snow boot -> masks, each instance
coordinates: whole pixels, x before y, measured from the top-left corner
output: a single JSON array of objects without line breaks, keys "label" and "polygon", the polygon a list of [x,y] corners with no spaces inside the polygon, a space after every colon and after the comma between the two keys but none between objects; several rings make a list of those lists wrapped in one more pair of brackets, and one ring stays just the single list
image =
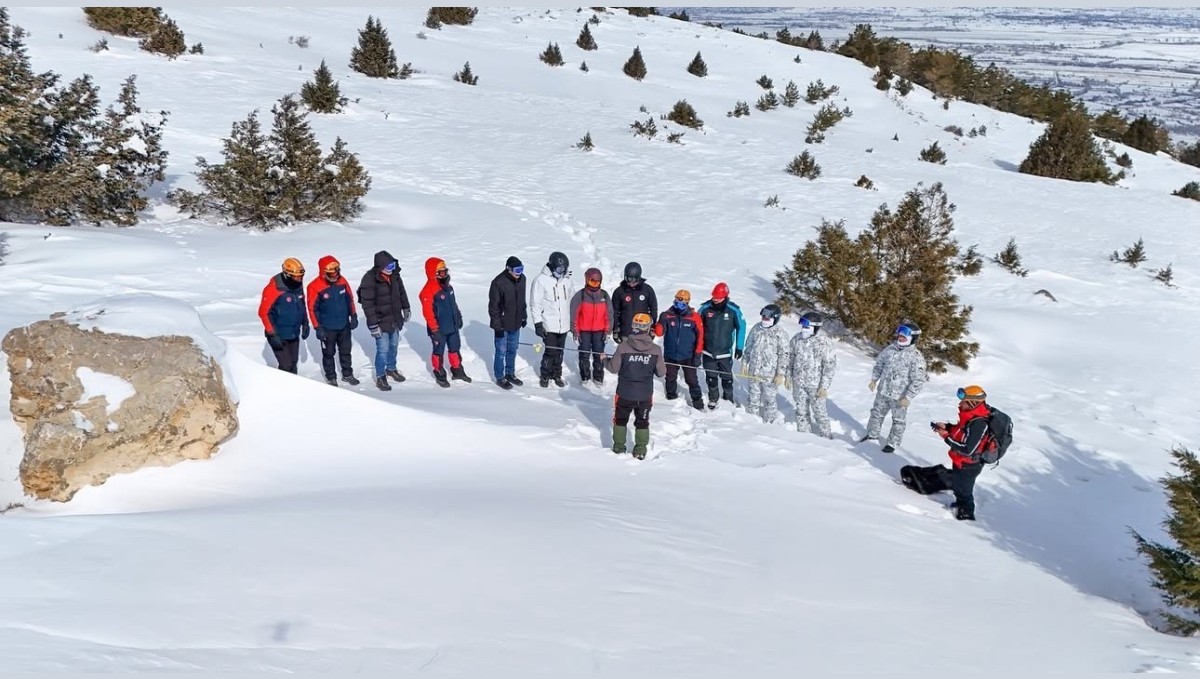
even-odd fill
[{"label": "snow boot", "polygon": [[539,379],[539,386],[543,388],[548,388],[549,384],[549,379],[547,378],[543,377]]},{"label": "snow boot", "polygon": [[391,378],[398,383],[406,380],[405,376],[397,370],[386,370],[386,376]]},{"label": "snow boot", "polygon": [[352,374],[343,376],[342,380],[351,385],[356,386],[360,384],[360,380]]},{"label": "snow boot", "polygon": [[603,386],[604,382],[604,378],[602,373],[598,373],[594,375],[592,380],[594,384],[598,387]]},{"label": "snow boot", "polygon": [[513,386],[506,377],[500,379],[495,382],[499,387],[505,390],[512,390]]},{"label": "snow boot", "polygon": [[336,377],[332,376],[325,376],[325,380],[327,384],[337,387],[338,383]]},{"label": "snow boot", "polygon": [[954,516],[956,520],[965,520],[974,521],[976,520],[973,512],[969,512],[964,509],[965,508],[955,507],[955,511]]},{"label": "snow boot", "polygon": [[614,440],[612,448],[612,452],[618,454],[624,454],[627,450],[627,426],[619,425],[613,425],[612,431]]},{"label": "snow boot", "polygon": [[445,370],[438,369],[433,372],[435,379],[436,383],[440,386],[444,388],[449,388],[450,386]]},{"label": "snow boot", "polygon": [[693,399],[692,404],[693,408],[699,411],[703,411],[705,409],[705,405],[703,399],[698,398],[694,400]]},{"label": "snow boot", "polygon": [[511,373],[504,378],[512,385],[517,386],[523,386],[524,382]]},{"label": "snow boot", "polygon": [[646,456],[649,439],[649,429],[635,429],[635,444],[633,450],[633,455],[636,459],[643,460]]},{"label": "snow boot", "polygon": [[862,437],[858,440],[859,443],[863,443],[868,441],[875,437],[870,436],[872,435],[867,434]]},{"label": "snow boot", "polygon": [[553,379],[557,387],[562,388],[566,387],[566,382],[560,377],[555,377]]},{"label": "snow boot", "polygon": [[890,445],[886,445],[881,448],[883,453],[893,453],[895,452],[895,448]]},{"label": "snow boot", "polygon": [[389,384],[385,376],[381,376],[376,379],[376,385],[379,390],[384,391],[390,391],[392,387]]},{"label": "snow boot", "polygon": [[465,373],[465,369],[461,365],[458,367],[451,367],[451,378],[455,380],[460,380],[470,384],[473,380]]},{"label": "snow boot", "polygon": [[678,395],[675,393],[666,393],[665,396],[667,400],[674,400],[678,398]]}]

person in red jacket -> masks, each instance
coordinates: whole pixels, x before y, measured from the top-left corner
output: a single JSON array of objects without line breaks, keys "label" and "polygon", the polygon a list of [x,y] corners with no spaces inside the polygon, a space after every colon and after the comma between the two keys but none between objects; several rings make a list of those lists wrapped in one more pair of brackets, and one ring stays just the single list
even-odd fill
[{"label": "person in red jacket", "polygon": [[672,306],[661,314],[655,329],[657,335],[663,337],[663,350],[666,362],[665,394],[668,401],[677,398],[679,372],[682,367],[692,406],[698,410],[705,409],[696,368],[701,365],[704,342],[704,326],[702,318],[690,305],[690,291],[680,289],[676,294]]},{"label": "person in red jacket", "polygon": [[297,373],[300,341],[308,338],[309,326],[305,304],[303,281],[305,270],[299,259],[289,257],[283,261],[281,272],[272,277],[262,292],[258,314],[264,327],[266,339],[275,356],[279,369],[286,372]]},{"label": "person in red jacket", "polygon": [[955,511],[955,518],[959,520],[975,520],[975,507],[973,491],[976,480],[983,468],[982,451],[996,444],[989,432],[989,412],[986,402],[986,393],[980,386],[972,385],[958,390],[959,406],[958,421],[953,424],[942,422],[934,422],[930,425],[942,438],[949,447],[948,454],[952,462],[949,483],[955,496],[955,501],[951,506]]},{"label": "person in red jacket", "polygon": [[425,266],[427,281],[419,295],[428,333],[434,346],[430,362],[438,386],[449,387],[443,357],[448,351],[448,359],[453,379],[471,383],[471,378],[466,375],[460,355],[461,343],[460,330],[463,324],[462,316],[456,301],[454,290],[450,282],[450,273],[444,260],[434,257],[427,259]]},{"label": "person in red jacket", "polygon": [[581,384],[585,385],[590,380],[600,387],[604,381],[604,349],[613,316],[612,303],[608,292],[602,289],[603,276],[599,268],[591,267],[585,273],[585,286],[574,294],[570,302],[571,332],[579,350],[578,357]]},{"label": "person in red jacket", "polygon": [[319,259],[320,275],[307,285],[307,298],[309,317],[322,349],[322,366],[326,382],[334,387],[338,385],[334,361],[335,353],[338,357],[343,380],[352,385],[358,385],[359,381],[353,373],[351,352],[352,344],[352,332],[358,325],[354,293],[349,283],[341,274],[339,261],[330,254]]}]

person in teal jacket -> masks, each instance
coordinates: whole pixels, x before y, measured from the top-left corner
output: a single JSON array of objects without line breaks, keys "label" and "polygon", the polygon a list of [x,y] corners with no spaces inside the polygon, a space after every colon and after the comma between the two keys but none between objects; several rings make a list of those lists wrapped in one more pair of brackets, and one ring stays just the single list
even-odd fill
[{"label": "person in teal jacket", "polygon": [[740,307],[729,299],[729,289],[726,283],[720,282],[713,289],[711,299],[703,303],[697,310],[703,324],[704,340],[702,359],[708,394],[708,409],[715,409],[718,404],[718,382],[721,387],[720,398],[733,404],[733,360],[741,360],[745,344],[747,329]]}]

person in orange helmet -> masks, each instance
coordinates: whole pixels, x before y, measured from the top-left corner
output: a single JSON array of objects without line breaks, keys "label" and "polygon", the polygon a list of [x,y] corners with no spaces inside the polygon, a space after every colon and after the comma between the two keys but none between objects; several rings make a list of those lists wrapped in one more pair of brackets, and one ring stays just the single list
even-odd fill
[{"label": "person in orange helmet", "polygon": [[958,389],[959,401],[957,423],[934,422],[930,425],[949,447],[948,454],[952,463],[948,483],[955,496],[955,501],[951,506],[955,511],[955,519],[975,521],[975,504],[973,494],[975,483],[984,466],[983,453],[990,447],[994,448],[997,444],[990,432],[988,419],[992,415],[986,402],[987,394],[981,386],[973,385]]},{"label": "person in orange helmet", "polygon": [[297,259],[289,257],[282,263],[282,271],[271,278],[262,292],[258,315],[264,327],[266,339],[275,356],[279,370],[297,374],[300,341],[309,336],[309,325],[303,283],[305,271],[303,264]]}]

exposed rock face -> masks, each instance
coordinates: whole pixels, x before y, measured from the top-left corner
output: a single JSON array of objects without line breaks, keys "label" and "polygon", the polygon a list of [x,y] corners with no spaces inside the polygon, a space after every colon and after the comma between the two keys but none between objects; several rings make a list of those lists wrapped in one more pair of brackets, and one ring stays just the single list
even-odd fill
[{"label": "exposed rock face", "polygon": [[25,452],[19,471],[26,495],[66,502],[83,486],[101,484],[110,476],[150,466],[168,466],[184,460],[209,458],[238,428],[235,402],[226,388],[218,361],[204,352],[190,337],[176,335],[147,338],[83,329],[58,315],[11,331],[3,339],[12,385],[10,410],[24,433]]}]

